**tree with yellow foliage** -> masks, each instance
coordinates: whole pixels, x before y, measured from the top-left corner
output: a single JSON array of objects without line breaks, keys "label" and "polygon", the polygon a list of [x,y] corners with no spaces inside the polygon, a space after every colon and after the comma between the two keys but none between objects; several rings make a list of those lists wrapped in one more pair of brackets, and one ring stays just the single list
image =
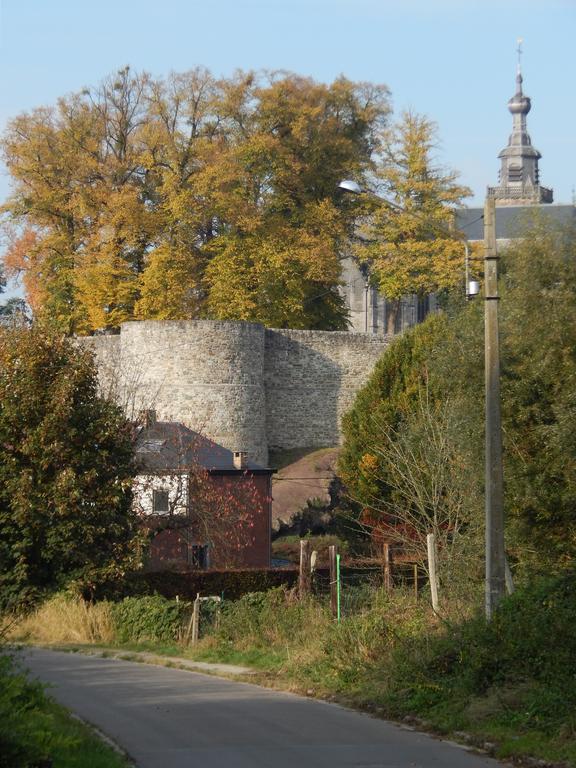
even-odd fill
[{"label": "tree with yellow foliage", "polygon": [[292,327],[342,328],[346,317],[338,292],[340,246],[353,227],[354,211],[339,204],[336,194],[337,179],[351,172],[362,178],[369,172],[389,110],[387,88],[340,79],[329,85],[287,73],[268,74],[238,73],[230,79],[216,79],[203,68],[157,80],[124,68],[97,87],[59,100],[56,106],[21,115],[10,122],[2,140],[4,158],[12,179],[13,193],[2,209],[10,243],[4,263],[11,274],[21,274],[35,315],[48,315],[67,333],[89,333],[101,328],[112,328],[129,319],[239,318]]},{"label": "tree with yellow foliage", "polygon": [[455,286],[462,281],[463,249],[461,235],[453,229],[454,211],[471,191],[457,183],[457,173],[443,170],[434,163],[433,152],[436,141],[436,125],[425,117],[406,111],[399,123],[388,132],[378,173],[378,181],[384,195],[392,204],[374,206],[366,218],[360,242],[355,246],[355,254],[359,260],[370,263],[372,272],[379,289],[387,299],[392,310],[388,315],[389,329],[392,333],[401,297],[415,293],[420,297]]}]

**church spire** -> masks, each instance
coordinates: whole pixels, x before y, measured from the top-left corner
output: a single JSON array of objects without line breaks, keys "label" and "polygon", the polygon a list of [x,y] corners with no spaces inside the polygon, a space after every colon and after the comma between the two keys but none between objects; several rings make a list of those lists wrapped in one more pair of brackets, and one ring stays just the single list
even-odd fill
[{"label": "church spire", "polygon": [[518,39],[518,58],[515,95],[508,101],[508,108],[513,117],[513,124],[507,147],[500,152],[501,167],[499,177],[499,186],[488,190],[495,197],[498,205],[552,203],[553,194],[551,189],[540,186],[538,164],[541,155],[532,145],[527,129],[526,117],[531,108],[530,98],[524,95],[522,86],[523,80],[521,69],[522,39]]}]

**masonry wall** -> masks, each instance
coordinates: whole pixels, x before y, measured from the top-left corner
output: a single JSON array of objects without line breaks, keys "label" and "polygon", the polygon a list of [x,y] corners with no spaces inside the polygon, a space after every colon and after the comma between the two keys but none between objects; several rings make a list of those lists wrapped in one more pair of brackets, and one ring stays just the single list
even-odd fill
[{"label": "masonry wall", "polygon": [[361,333],[283,330],[267,330],[264,374],[266,398],[266,427],[268,447],[272,449],[333,446],[339,444],[341,439],[340,425],[342,416],[350,407],[356,394],[366,381],[389,342],[387,337]]},{"label": "masonry wall", "polygon": [[262,325],[240,322],[196,321],[143,321],[124,323],[118,336],[98,336],[78,341],[94,350],[103,390],[113,395],[131,418],[144,409],[156,408],[158,420],[178,420],[229,449],[247,451],[254,461],[267,465],[269,448],[325,447],[340,443],[340,420],[389,342],[388,337],[361,333],[281,330],[265,330]]}]

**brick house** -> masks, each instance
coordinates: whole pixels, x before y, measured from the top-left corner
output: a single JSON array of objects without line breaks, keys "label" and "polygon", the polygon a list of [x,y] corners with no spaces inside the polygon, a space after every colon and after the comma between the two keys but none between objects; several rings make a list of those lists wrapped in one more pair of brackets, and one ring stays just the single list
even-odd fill
[{"label": "brick house", "polygon": [[229,450],[180,423],[156,421],[154,411],[147,411],[137,436],[135,451],[138,470],[133,487],[135,508],[152,535],[146,567],[150,570],[177,569],[220,569],[230,567],[270,567],[271,507],[271,482],[273,471],[252,462],[246,454]]}]

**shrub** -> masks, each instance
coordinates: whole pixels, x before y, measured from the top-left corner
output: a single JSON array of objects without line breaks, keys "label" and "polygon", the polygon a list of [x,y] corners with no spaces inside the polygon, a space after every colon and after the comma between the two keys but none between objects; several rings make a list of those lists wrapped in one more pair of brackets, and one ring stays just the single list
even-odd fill
[{"label": "shrub", "polygon": [[192,601],[198,593],[204,596],[223,596],[227,600],[235,600],[247,593],[265,591],[283,585],[291,588],[296,582],[299,574],[296,570],[282,569],[238,569],[240,570],[175,572],[171,571],[147,572],[130,572],[120,579],[98,582],[84,589],[83,594],[85,598],[92,600],[119,600],[123,598],[158,594],[164,597],[173,599],[177,596],[182,599]]},{"label": "shrub", "polygon": [[308,600],[297,600],[284,588],[280,587],[263,593],[248,593],[237,601],[224,603],[220,625],[216,634],[218,639],[242,648],[271,648],[275,646],[284,651],[288,645],[296,646],[310,642],[317,635],[322,634],[322,627],[328,618],[328,609],[312,597]]},{"label": "shrub", "polygon": [[[457,624],[445,626],[443,631],[433,633],[429,631],[404,642],[395,650],[389,670],[388,687],[391,708],[395,715],[415,711],[426,716],[450,707],[450,702],[460,702],[461,709],[478,699],[489,698],[498,692],[498,698],[510,716],[522,719],[524,724],[559,723],[576,708],[576,680],[569,670],[573,671],[576,654],[576,575],[571,573],[559,579],[541,579],[519,590],[503,601],[489,624],[481,614]],[[517,701],[507,702],[507,691],[514,691]]]},{"label": "shrub", "polygon": [[25,675],[18,670],[12,657],[4,652],[0,652],[0,768],[26,768],[38,763],[46,754],[47,729],[44,727],[42,713],[45,706],[45,697],[42,685],[28,681]]},{"label": "shrub", "polygon": [[140,597],[128,597],[118,603],[112,605],[112,613],[118,642],[140,642],[144,641],[159,642],[173,642],[179,639],[185,619],[190,612],[190,603],[171,601],[157,595]]}]

